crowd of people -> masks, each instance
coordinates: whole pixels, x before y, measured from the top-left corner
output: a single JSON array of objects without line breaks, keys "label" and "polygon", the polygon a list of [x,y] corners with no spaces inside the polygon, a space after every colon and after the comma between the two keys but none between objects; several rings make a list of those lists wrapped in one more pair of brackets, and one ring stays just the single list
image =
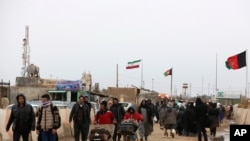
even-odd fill
[{"label": "crowd of people", "polygon": [[[180,136],[197,136],[199,141],[201,141],[203,135],[204,141],[208,141],[208,136],[206,128],[210,128],[210,137],[212,138],[216,137],[216,129],[222,124],[225,117],[226,113],[225,107],[222,105],[217,103],[209,102],[208,103],[204,102],[198,97],[195,101],[191,101],[185,102],[181,100],[177,102],[175,100],[165,99],[161,100],[161,101],[156,103],[155,108],[158,114],[156,117],[161,129],[164,130],[164,135],[168,136],[173,137],[177,134]],[[227,116],[228,120],[232,118],[233,111],[233,107],[231,104]]]},{"label": "crowd of people", "polygon": [[[123,122],[127,120],[133,120],[133,122],[136,122],[137,127],[139,136],[138,137],[141,141],[145,140],[146,141],[148,140],[148,136],[150,136],[153,131],[153,120],[156,113],[155,105],[152,103],[150,99],[145,100],[147,99],[142,100],[140,104],[136,110],[135,107],[129,107],[127,111],[124,110],[124,108],[119,102],[118,98],[112,98],[112,101],[106,101],[104,100],[100,102],[100,107],[99,111],[95,114],[93,121],[93,124],[97,124],[101,125],[106,124],[110,124],[114,125],[114,131],[112,135],[108,138],[112,138],[113,141],[120,141],[122,138],[121,128]],[[80,132],[80,131],[79,127],[83,126],[83,122],[79,122],[83,119],[85,114],[89,119],[89,112],[85,113],[81,113],[84,111],[89,111],[87,110],[80,110],[81,108],[80,107],[87,107],[86,105],[84,106],[83,102],[81,102],[85,100],[82,100],[83,96],[80,96],[78,101],[73,107],[70,114],[70,118],[69,121],[71,122],[73,118],[74,124],[74,136],[76,141],[79,141],[79,137],[80,133],[82,134],[82,141],[86,141],[88,137],[87,136],[89,132],[89,126],[83,130],[85,131]],[[137,134],[135,134],[131,136],[132,140],[137,138]],[[88,125],[89,125],[89,122],[84,122]],[[77,111],[75,107],[78,107]]]},{"label": "crowd of people", "polygon": [[[154,105],[150,99],[142,99],[137,108],[133,107],[129,107],[127,111],[125,111],[123,106],[119,102],[118,98],[112,98],[111,102],[104,100],[100,102],[100,107],[99,111],[95,115],[93,120],[90,116],[91,109],[91,105],[88,100],[88,96],[79,96],[78,102],[75,103],[70,112],[69,117],[69,124],[73,121],[74,137],[75,141],[79,141],[81,136],[81,141],[85,141],[89,140],[90,126],[91,123],[100,125],[105,124],[110,124],[114,125],[114,131],[112,135],[107,136],[114,141],[120,141],[122,138],[122,134],[121,130],[123,122],[127,120],[134,120],[139,137],[137,133],[130,137],[134,139],[139,138],[140,141],[147,141],[149,136],[153,133],[154,129],[153,124],[159,124],[160,128],[164,131],[163,134],[173,138],[177,135],[182,136],[197,136],[199,141],[201,141],[203,135],[204,141],[208,140],[207,132],[205,128],[210,128],[210,136],[215,137],[217,128],[222,123],[225,116],[225,107],[220,104],[218,108],[216,103],[211,103],[213,102],[205,103],[198,97],[195,102],[191,101],[187,102],[179,101],[178,102],[173,99],[164,99],[157,101]],[[20,94],[16,96],[17,104],[13,106],[8,122],[6,126],[6,131],[9,131],[12,124],[13,136],[13,141],[19,141],[22,135],[23,141],[28,141],[29,132],[37,130],[36,131],[39,141],[58,141],[57,130],[61,125],[61,119],[58,108],[52,104],[49,93],[42,95],[42,104],[35,114],[32,106],[27,103],[24,94]],[[233,112],[233,108],[231,104],[227,118],[231,118]],[[37,121],[35,120],[37,115]]]}]

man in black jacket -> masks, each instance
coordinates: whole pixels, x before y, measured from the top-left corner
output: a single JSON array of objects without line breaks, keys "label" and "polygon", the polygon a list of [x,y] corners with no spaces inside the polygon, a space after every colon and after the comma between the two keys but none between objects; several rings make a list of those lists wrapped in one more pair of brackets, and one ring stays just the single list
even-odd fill
[{"label": "man in black jacket", "polygon": [[118,141],[120,141],[121,135],[121,134],[117,132],[120,125],[123,119],[125,112],[124,108],[123,107],[119,102],[118,104],[118,100],[117,98],[113,98],[113,103],[111,107],[110,106],[110,110],[114,115],[115,119],[117,122],[115,123],[115,127],[113,137],[113,141],[117,141],[116,140],[118,137]]},{"label": "man in black jacket", "polygon": [[6,127],[6,131],[8,132],[11,125],[12,123],[13,137],[13,141],[19,141],[21,135],[23,140],[24,141],[28,141],[29,134],[30,132],[35,130],[35,114],[32,106],[31,105],[26,103],[26,97],[23,95],[25,94],[19,93],[16,98],[17,102],[17,104],[16,104],[12,107],[10,116]]},{"label": "man in black jacket", "polygon": [[89,128],[91,122],[89,109],[88,105],[84,102],[84,96],[79,96],[79,101],[76,103],[74,105],[70,113],[69,120],[69,122],[71,122],[73,118],[74,124],[74,135],[75,141],[79,141],[80,134],[81,132],[82,141],[87,141],[88,138]]}]

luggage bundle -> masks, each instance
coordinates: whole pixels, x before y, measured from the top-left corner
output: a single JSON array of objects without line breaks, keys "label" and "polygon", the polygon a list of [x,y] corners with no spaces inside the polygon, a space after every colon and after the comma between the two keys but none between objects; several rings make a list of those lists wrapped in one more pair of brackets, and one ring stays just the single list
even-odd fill
[{"label": "luggage bundle", "polygon": [[96,129],[92,129],[90,132],[89,139],[91,141],[108,141],[109,138],[111,138],[111,135],[109,131],[103,128],[94,128]]},{"label": "luggage bundle", "polygon": [[120,125],[120,133],[123,134],[128,134],[126,135],[130,134],[131,134],[131,135],[135,133],[138,128],[138,122],[134,120],[124,120]]}]

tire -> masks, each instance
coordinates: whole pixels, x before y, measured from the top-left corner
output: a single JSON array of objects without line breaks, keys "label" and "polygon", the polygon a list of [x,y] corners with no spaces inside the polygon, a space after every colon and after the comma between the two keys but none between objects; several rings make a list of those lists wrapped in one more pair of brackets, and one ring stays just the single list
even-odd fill
[{"label": "tire", "polygon": [[126,141],[130,141],[130,135],[127,135],[126,137]]}]

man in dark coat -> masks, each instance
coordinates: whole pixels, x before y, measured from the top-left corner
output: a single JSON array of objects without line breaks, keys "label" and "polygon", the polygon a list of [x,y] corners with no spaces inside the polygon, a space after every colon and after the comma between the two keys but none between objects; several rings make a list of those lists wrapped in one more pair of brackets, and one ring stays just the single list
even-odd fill
[{"label": "man in dark coat", "polygon": [[71,110],[69,118],[69,122],[71,122],[73,118],[74,124],[74,135],[75,141],[79,141],[80,135],[81,132],[82,141],[87,141],[88,138],[89,128],[91,121],[90,116],[89,107],[84,101],[84,96],[79,96],[79,101],[73,105],[72,110]]},{"label": "man in dark coat", "polygon": [[114,115],[115,119],[117,122],[115,123],[115,127],[113,137],[113,141],[117,141],[115,140],[118,139],[118,141],[120,141],[121,135],[120,133],[117,133],[119,127],[123,119],[125,112],[124,108],[123,107],[119,102],[118,104],[118,100],[117,98],[113,98],[113,103],[111,107],[110,106],[110,110]]},{"label": "man in dark coat", "polygon": [[12,123],[13,137],[13,141],[18,141],[20,140],[20,136],[22,136],[23,141],[28,141],[29,134],[30,132],[35,130],[35,114],[32,106],[31,105],[26,103],[26,97],[23,95],[25,94],[19,93],[16,98],[17,102],[17,104],[16,104],[12,107],[10,116],[6,127],[6,131],[8,132],[11,125]]}]

